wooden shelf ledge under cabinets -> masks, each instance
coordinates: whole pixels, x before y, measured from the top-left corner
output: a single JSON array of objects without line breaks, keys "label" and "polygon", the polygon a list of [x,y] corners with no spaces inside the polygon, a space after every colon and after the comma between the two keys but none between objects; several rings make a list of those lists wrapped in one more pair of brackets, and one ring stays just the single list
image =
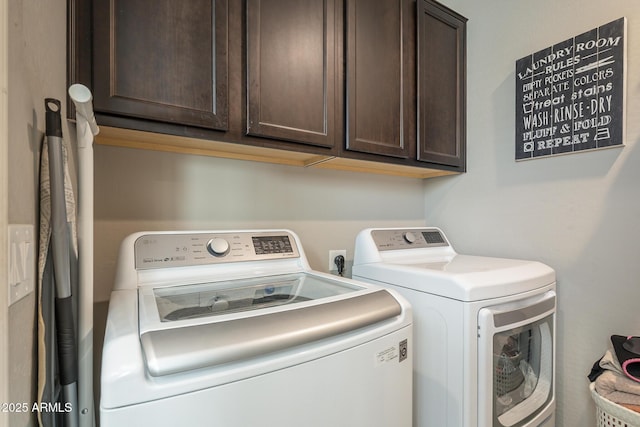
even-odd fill
[{"label": "wooden shelf ledge under cabinets", "polygon": [[425,168],[328,156],[223,142],[198,139],[103,126],[100,126],[100,132],[96,137],[96,144],[102,145],[169,152],[183,154],[191,154],[233,159],[263,162],[293,166],[318,168],[419,178],[427,178],[457,174],[456,172]]}]

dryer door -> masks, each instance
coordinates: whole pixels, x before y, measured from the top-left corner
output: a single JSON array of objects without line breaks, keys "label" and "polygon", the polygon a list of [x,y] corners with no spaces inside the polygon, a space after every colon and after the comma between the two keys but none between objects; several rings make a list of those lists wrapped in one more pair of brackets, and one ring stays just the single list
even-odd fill
[{"label": "dryer door", "polygon": [[478,425],[498,427],[509,427],[538,426],[553,413],[554,404],[554,358],[555,292],[550,291],[540,296],[510,303],[481,309],[479,313],[479,331],[478,354],[479,359],[478,392],[478,410],[481,421]]}]

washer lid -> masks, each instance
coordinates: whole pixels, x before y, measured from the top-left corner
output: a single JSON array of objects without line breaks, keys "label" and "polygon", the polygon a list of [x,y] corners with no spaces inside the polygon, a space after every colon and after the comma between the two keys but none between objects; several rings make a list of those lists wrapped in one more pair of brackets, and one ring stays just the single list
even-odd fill
[{"label": "washer lid", "polygon": [[458,254],[445,257],[417,257],[407,255],[405,259],[358,265],[353,266],[353,279],[370,279],[389,284],[463,301],[475,301],[512,295],[536,289],[555,282],[555,271],[546,265],[535,261],[531,261],[463,255]]},{"label": "washer lid", "polygon": [[398,316],[402,313],[402,308],[396,299],[386,290],[373,289],[350,282],[334,280],[308,273],[299,273],[249,279],[155,288],[143,287],[139,289],[139,305],[140,339],[148,371],[151,376],[159,376],[226,363],[288,348],[354,330]]},{"label": "washer lid", "polygon": [[[267,277],[245,280],[238,280],[154,288],[141,291],[141,295],[148,299],[149,292],[152,292],[157,310],[157,317],[161,323],[220,316],[235,313],[248,312],[341,295],[353,292],[359,288],[338,282],[321,281],[317,279],[298,274]],[[155,312],[150,313],[155,319]]]}]

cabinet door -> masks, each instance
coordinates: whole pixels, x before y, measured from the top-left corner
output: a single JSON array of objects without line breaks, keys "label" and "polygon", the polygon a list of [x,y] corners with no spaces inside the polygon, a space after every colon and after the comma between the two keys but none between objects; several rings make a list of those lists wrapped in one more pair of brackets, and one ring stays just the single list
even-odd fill
[{"label": "cabinet door", "polygon": [[214,129],[226,130],[228,125],[227,62],[227,0],[95,0],[93,17],[94,27],[93,78],[94,108],[99,112]]},{"label": "cabinet door", "polygon": [[418,0],[418,156],[418,160],[465,169],[466,130],[466,18],[430,0]]},{"label": "cabinet door", "polygon": [[415,157],[415,135],[416,122],[415,87],[415,6],[413,1],[373,0],[348,0],[346,9],[347,57],[346,61],[347,75],[347,134],[346,149],[402,158]]},{"label": "cabinet door", "polygon": [[335,39],[337,22],[335,0],[247,0],[247,134],[332,148],[342,125],[337,108],[341,98],[338,94],[336,50],[339,46]]}]

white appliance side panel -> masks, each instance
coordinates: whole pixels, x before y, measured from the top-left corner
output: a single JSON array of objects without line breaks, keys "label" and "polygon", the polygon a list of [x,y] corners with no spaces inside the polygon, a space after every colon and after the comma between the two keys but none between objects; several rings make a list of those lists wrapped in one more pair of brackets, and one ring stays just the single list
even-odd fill
[{"label": "white appliance side panel", "polygon": [[[147,425],[173,427],[177,425],[241,427],[253,426],[304,427],[410,427],[412,423],[412,388],[413,345],[411,325],[364,344],[318,359],[273,372],[199,391],[131,406],[108,410],[101,408],[101,423],[102,427]],[[408,357],[400,363],[399,343],[408,338]]]},{"label": "white appliance side panel", "polygon": [[417,292],[412,298],[414,309],[414,336],[420,339],[415,339],[416,354],[421,356],[415,360],[414,389],[418,398],[415,402],[414,415],[418,421],[415,425],[421,427],[434,426],[451,427],[464,425],[465,416],[464,411],[466,407],[463,396],[464,374],[467,370],[465,331],[462,321],[464,317],[463,304]]},{"label": "white appliance side panel", "polygon": [[361,277],[354,276],[355,279],[387,287],[396,291],[406,298],[411,304],[413,309],[415,358],[414,365],[414,418],[416,427],[461,427],[469,416],[469,405],[465,405],[464,397],[465,375],[473,368],[468,359],[468,328],[475,334],[475,325],[465,328],[465,304],[458,301],[421,292],[411,289],[374,281]]}]

